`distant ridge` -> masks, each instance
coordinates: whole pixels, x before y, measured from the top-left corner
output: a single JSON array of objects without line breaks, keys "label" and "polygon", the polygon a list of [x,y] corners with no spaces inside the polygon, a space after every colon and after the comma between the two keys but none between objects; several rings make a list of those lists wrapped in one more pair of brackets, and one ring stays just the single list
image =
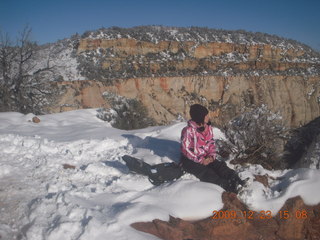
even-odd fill
[{"label": "distant ridge", "polygon": [[298,47],[311,51],[316,51],[309,46],[296,40],[286,38],[261,32],[252,32],[244,30],[233,30],[215,29],[204,27],[198,27],[194,26],[190,27],[174,27],[154,25],[149,25],[145,26],[138,26],[130,28],[124,28],[115,26],[108,28],[101,28],[97,30],[91,30],[84,32],[81,36],[81,38],[101,38],[108,39],[131,38],[141,41],[147,41],[155,43],[159,41],[196,41],[201,43],[210,42],[225,42],[241,44],[270,44],[276,46],[285,48]]}]

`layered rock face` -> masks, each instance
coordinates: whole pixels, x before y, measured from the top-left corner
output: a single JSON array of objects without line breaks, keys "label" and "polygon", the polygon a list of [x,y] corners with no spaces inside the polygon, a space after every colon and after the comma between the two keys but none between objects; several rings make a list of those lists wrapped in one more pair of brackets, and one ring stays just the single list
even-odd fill
[{"label": "layered rock face", "polygon": [[293,127],[303,125],[320,115],[320,55],[304,45],[274,36],[254,34],[242,32],[232,32],[197,28],[195,29],[151,27],[142,27],[134,29],[106,29],[88,33],[77,40],[74,51],[77,58],[79,72],[87,81],[52,82],[52,87],[60,89],[61,95],[55,103],[49,107],[48,111],[53,112],[92,107],[105,107],[109,105],[101,95],[106,91],[126,97],[138,99],[147,107],[150,116],[154,118],[159,124],[165,124],[181,115],[187,119],[189,106],[194,103],[202,103],[212,111],[211,116],[216,124],[222,124],[242,113],[266,104],[268,109],[282,117],[284,126]]},{"label": "layered rock face", "polygon": [[213,30],[197,28],[193,29],[156,27],[140,27],[131,29],[104,29],[94,32],[90,32],[77,39],[74,49],[78,64],[77,69],[85,81],[65,81],[51,83],[53,88],[61,90],[61,94],[56,102],[50,105],[47,111],[53,112],[84,108],[109,106],[101,94],[107,92],[139,100],[147,107],[150,116],[154,118],[159,124],[165,124],[181,115],[187,119],[189,106],[194,103],[200,103],[208,107],[212,112],[212,118],[218,124],[222,124],[242,113],[265,104],[273,112],[281,116],[285,126],[292,127],[303,125],[320,115],[320,55],[304,45],[274,36],[239,32]]},{"label": "layered rock face", "polygon": [[[86,52],[95,51],[99,49],[105,56],[102,63],[102,68],[107,69],[120,71],[125,67],[130,69],[131,71],[144,69],[145,72],[157,75],[168,71],[168,67],[173,72],[185,71],[202,73],[204,71],[216,71],[232,67],[235,70],[245,71],[260,70],[283,71],[300,68],[305,69],[315,66],[312,61],[298,61],[305,57],[306,52],[301,49],[283,49],[267,44],[261,44],[251,45],[217,42],[211,42],[201,43],[189,41],[184,42],[172,41],[162,41],[155,43],[123,38],[114,40],[100,39],[81,39],[77,50],[78,54]],[[169,59],[165,62],[160,59],[164,57]]]},{"label": "layered rock face", "polygon": [[150,115],[160,123],[167,123],[181,115],[187,118],[188,114],[189,106],[194,103],[201,103],[207,106],[211,111],[211,117],[219,124],[228,121],[243,112],[264,104],[273,112],[279,114],[282,118],[284,124],[289,127],[294,127],[305,124],[320,115],[320,100],[319,102],[320,90],[319,85],[320,81],[320,77],[282,76],[261,76],[257,77],[235,76],[222,77],[222,76],[191,76],[187,77],[176,77],[142,78],[129,79],[119,82],[112,86],[104,85],[103,83],[95,81],[79,81],[56,83],[52,84],[59,88],[64,89],[63,94],[60,99],[51,110],[55,112],[83,108],[108,106],[103,97],[103,92],[112,92],[125,97],[139,99],[148,109]]}]

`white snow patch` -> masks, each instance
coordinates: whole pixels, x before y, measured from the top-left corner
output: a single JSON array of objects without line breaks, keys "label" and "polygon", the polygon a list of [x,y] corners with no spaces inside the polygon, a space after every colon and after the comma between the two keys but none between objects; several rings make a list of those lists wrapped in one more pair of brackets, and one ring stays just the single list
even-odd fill
[{"label": "white snow patch", "polygon": [[[179,162],[180,133],[186,122],[174,123],[168,126],[154,127],[139,130],[125,131],[115,129],[96,117],[97,109],[90,109],[40,116],[41,123],[32,123],[32,114],[25,115],[17,113],[0,113],[0,186],[0,234],[3,239],[91,239],[124,239],[137,240],[158,239],[158,238],[135,230],[129,226],[132,222],[150,221],[156,218],[168,221],[169,215],[189,220],[201,219],[210,216],[212,211],[222,209],[221,196],[223,189],[213,184],[200,182],[193,176],[186,174],[179,180],[156,187],[151,184],[146,177],[129,172],[121,157],[126,154],[138,157],[151,164],[174,161]],[[239,194],[240,198],[254,210],[270,210],[274,213],[279,210],[286,199],[300,194],[307,204],[316,204],[320,202],[318,187],[320,180],[319,170],[302,169],[281,171],[268,171],[257,165],[242,167],[228,164],[238,172],[243,179],[249,177],[249,186]],[[255,174],[262,175],[267,174],[275,179],[270,184],[271,188],[266,188],[260,183],[253,181]],[[219,129],[215,129],[215,138],[226,139]],[[63,164],[74,165],[74,169],[64,169]]]}]

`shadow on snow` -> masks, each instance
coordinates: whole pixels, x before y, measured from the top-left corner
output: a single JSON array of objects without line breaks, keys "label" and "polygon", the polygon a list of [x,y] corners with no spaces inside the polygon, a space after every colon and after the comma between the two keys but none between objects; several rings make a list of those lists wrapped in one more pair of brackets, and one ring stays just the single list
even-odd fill
[{"label": "shadow on snow", "polygon": [[130,144],[135,148],[142,148],[147,149],[151,151],[156,155],[162,157],[166,157],[173,161],[177,163],[179,162],[180,154],[180,144],[179,142],[165,139],[160,139],[148,136],[149,137],[143,138],[139,137],[135,135],[126,134],[122,135],[122,136],[128,139]]}]

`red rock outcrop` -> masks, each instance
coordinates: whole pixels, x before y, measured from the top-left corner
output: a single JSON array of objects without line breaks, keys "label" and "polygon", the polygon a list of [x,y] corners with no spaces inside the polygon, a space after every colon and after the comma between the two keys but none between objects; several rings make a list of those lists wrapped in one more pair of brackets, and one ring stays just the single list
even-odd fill
[{"label": "red rock outcrop", "polygon": [[[228,240],[233,239],[242,240],[255,240],[259,239],[270,240],[302,240],[300,239],[313,240],[320,239],[320,204],[313,206],[306,206],[300,196],[287,200],[285,204],[276,216],[271,217],[268,211],[254,212],[249,210],[244,204],[240,202],[235,194],[224,192],[222,196],[224,207],[218,214],[209,218],[203,220],[192,222],[185,221],[181,219],[171,217],[168,222],[157,220],[145,223],[135,223],[131,226],[140,231],[152,234],[164,240],[184,240],[188,239],[215,240]],[[228,215],[232,212],[237,215]]]}]

